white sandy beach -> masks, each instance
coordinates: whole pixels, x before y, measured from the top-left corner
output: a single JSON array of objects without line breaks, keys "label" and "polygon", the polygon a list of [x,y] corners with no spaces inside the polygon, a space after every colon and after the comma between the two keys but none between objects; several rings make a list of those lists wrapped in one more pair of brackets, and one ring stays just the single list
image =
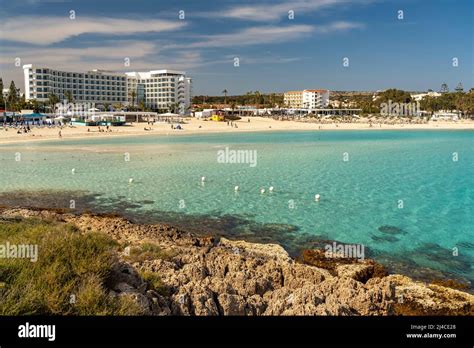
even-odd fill
[{"label": "white sandy beach", "polygon": [[[436,130],[474,130],[474,120],[464,120],[456,122],[438,121],[431,121],[425,124],[384,124],[364,122],[350,123],[318,123],[299,121],[282,121],[260,117],[244,117],[240,120],[232,122],[239,128],[232,127],[225,122],[206,121],[189,117],[182,126],[183,130],[171,129],[171,124],[165,123],[156,123],[152,126],[145,123],[135,123],[119,127],[111,127],[111,132],[99,132],[99,127],[76,126],[72,127],[66,126],[61,129],[57,127],[49,128],[39,128],[33,127],[31,132],[24,134],[17,134],[17,130],[13,128],[6,130],[0,127],[0,144],[19,142],[45,140],[59,139],[59,131],[61,130],[62,139],[68,139],[94,137],[129,136],[144,135],[150,136],[157,135],[186,135],[195,134],[218,133],[256,132],[269,131],[307,131],[311,130],[318,131],[345,130],[415,130],[419,129]],[[103,131],[106,127],[100,127]]]}]

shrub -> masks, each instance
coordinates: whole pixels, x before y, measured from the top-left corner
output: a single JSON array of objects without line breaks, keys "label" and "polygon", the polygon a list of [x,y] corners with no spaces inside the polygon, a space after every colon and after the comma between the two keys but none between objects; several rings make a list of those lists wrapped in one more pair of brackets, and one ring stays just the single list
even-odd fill
[{"label": "shrub", "polygon": [[103,285],[109,274],[112,266],[117,260],[117,252],[118,244],[105,234],[94,232],[82,233],[74,226],[63,223],[30,219],[26,219],[19,221],[0,221],[0,244],[33,244],[38,246],[38,260],[32,263],[30,259],[8,258],[0,258],[0,293],[0,315],[50,315],[54,314],[71,315],[116,315],[137,314],[138,306],[109,294]]}]

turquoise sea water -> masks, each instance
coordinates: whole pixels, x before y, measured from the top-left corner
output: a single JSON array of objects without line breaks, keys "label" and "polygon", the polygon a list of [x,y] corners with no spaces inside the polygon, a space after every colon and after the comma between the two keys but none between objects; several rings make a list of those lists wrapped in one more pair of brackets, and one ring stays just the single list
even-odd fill
[{"label": "turquoise sea water", "polygon": [[[473,282],[474,275],[474,131],[326,131],[223,134],[219,135],[118,137],[97,139],[50,141],[0,146],[0,205],[22,198],[33,204],[69,207],[69,199],[75,199],[81,207],[80,195],[95,194],[87,202],[87,209],[114,211],[141,221],[166,221],[198,230],[218,231],[236,238],[279,242],[292,252],[322,240],[364,244],[372,257],[388,265],[391,269],[422,278],[429,274],[434,277],[445,275]],[[217,162],[217,153],[226,147],[232,150],[248,150],[257,152],[257,165],[222,163]],[[316,193],[322,195],[319,202],[313,201]],[[21,161],[15,161],[15,153],[21,153]],[[270,186],[274,187],[274,193],[267,192]],[[130,155],[130,161],[125,161],[126,153]],[[265,194],[260,193],[261,188],[267,189]],[[237,184],[241,190],[233,192]]]}]

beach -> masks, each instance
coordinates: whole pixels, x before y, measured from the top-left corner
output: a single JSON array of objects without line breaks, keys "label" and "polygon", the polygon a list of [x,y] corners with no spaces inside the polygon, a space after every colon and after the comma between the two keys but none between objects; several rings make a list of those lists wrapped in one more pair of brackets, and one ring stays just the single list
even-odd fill
[{"label": "beach", "polygon": [[438,121],[431,121],[427,123],[380,123],[375,121],[371,123],[366,119],[359,122],[343,122],[327,121],[323,123],[312,121],[278,120],[262,117],[244,117],[240,120],[232,122],[232,126],[226,122],[206,121],[202,119],[190,118],[185,119],[185,123],[181,125],[182,129],[172,129],[170,123],[161,123],[147,124],[147,122],[133,123],[118,127],[111,127],[109,132],[105,127],[93,127],[82,126],[42,128],[33,127],[31,132],[17,135],[17,129],[11,128],[7,131],[0,127],[0,144],[44,140],[59,139],[59,131],[61,131],[61,139],[74,139],[98,137],[107,137],[126,136],[180,135],[220,133],[266,132],[273,131],[314,131],[349,130],[474,130],[474,120],[464,120],[456,122]]}]

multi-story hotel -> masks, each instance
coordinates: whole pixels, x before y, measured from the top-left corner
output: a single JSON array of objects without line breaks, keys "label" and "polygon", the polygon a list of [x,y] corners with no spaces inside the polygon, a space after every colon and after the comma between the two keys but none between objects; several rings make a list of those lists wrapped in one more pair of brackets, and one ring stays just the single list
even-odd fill
[{"label": "multi-story hotel", "polygon": [[329,102],[329,91],[322,89],[320,90],[312,90],[294,91],[284,92],[284,103],[287,107],[294,108],[313,109],[320,108],[324,108],[328,106]]},{"label": "multi-story hotel", "polygon": [[[129,90],[134,90],[139,101],[141,96],[144,96],[145,105],[149,108],[159,110],[164,110],[173,106],[181,113],[186,113],[191,104],[192,82],[191,78],[187,77],[185,72],[172,70],[155,70],[146,72],[126,72]],[[129,97],[129,102],[132,103],[132,98]]]},{"label": "multi-story hotel", "polygon": [[57,95],[60,101],[67,99],[67,92],[71,92],[72,98],[75,102],[114,103],[125,103],[127,100],[127,92],[126,77],[124,74],[107,71],[95,70],[83,73],[54,70],[48,68],[36,67],[30,64],[22,66],[24,70],[25,92],[25,100],[35,99],[39,101],[46,102],[51,93]]},{"label": "multi-story hotel", "polygon": [[67,99],[69,92],[75,102],[93,102],[97,104],[111,104],[138,105],[143,101],[146,107],[155,110],[168,110],[172,108],[181,113],[186,113],[191,104],[192,82],[191,78],[185,76],[185,72],[170,70],[155,70],[147,72],[131,72],[123,73],[101,70],[93,70],[85,73],[62,71],[41,67],[36,67],[30,64],[24,66],[25,96],[27,100],[35,99],[39,101],[46,102],[51,94],[56,94],[61,101]]}]

